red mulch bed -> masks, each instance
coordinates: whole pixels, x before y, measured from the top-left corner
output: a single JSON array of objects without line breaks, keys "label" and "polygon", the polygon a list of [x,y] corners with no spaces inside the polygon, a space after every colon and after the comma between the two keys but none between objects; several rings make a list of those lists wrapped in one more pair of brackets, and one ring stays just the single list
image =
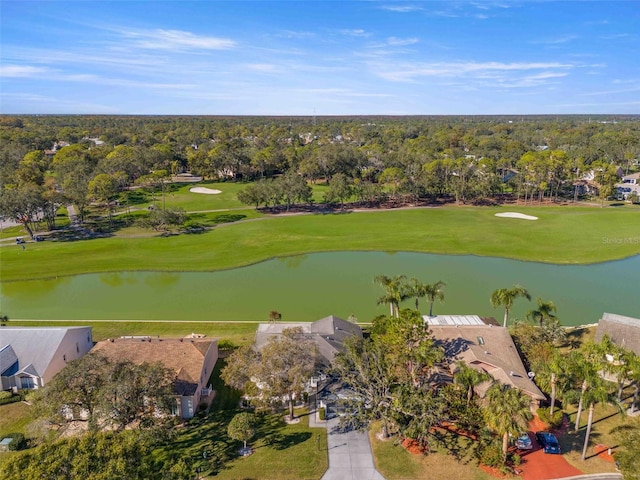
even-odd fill
[{"label": "red mulch bed", "polygon": [[403,440],[402,445],[408,452],[417,455],[422,455],[426,453],[427,449],[421,446],[417,441],[407,438]]},{"label": "red mulch bed", "polygon": [[490,475],[496,478],[508,478],[514,476],[510,474],[506,474],[502,472],[497,468],[488,466],[481,464],[479,464],[479,468]]},{"label": "red mulch bed", "polygon": [[609,452],[610,446],[599,444],[593,447],[594,453],[601,459],[608,462],[612,463],[616,462],[613,456],[614,451],[615,450],[611,449],[611,455]]}]

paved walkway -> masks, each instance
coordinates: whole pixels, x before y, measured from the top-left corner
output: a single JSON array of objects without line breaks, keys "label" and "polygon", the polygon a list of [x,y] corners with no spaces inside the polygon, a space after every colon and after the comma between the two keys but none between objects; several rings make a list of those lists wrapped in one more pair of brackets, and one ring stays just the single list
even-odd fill
[{"label": "paved walkway", "polygon": [[319,427],[326,426],[329,462],[329,468],[320,480],[384,480],[383,476],[375,470],[374,462],[368,435],[366,432],[351,431],[346,433],[339,433],[334,430],[339,422],[339,418],[332,418],[326,422],[316,423],[316,415],[312,412],[309,419],[310,426]]}]

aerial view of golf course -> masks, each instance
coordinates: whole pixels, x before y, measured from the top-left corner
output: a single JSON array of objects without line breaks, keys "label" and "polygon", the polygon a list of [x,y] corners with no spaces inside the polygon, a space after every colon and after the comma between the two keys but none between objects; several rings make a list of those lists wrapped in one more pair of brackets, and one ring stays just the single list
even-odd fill
[{"label": "aerial view of golf course", "polygon": [[525,2],[502,5],[491,2],[292,2],[57,1],[1,2],[0,11],[0,479],[436,480],[559,479],[640,480],[640,119],[637,96],[637,2],[618,2],[614,14],[607,2]]}]

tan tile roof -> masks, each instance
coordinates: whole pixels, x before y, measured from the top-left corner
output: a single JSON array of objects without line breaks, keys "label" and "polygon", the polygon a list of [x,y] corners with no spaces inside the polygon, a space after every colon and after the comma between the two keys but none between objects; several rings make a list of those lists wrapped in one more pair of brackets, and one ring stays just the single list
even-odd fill
[{"label": "tan tile roof", "polygon": [[473,368],[481,369],[489,373],[495,380],[519,389],[536,399],[543,400],[545,396],[528,376],[519,354],[507,329],[502,327],[490,325],[461,325],[457,326],[428,326],[438,344],[444,348],[446,357],[452,362],[461,360]]},{"label": "tan tile roof", "polygon": [[137,364],[159,362],[175,372],[178,390],[186,390],[186,386],[181,389],[180,384],[198,384],[203,366],[205,355],[214,340],[187,339],[119,338],[98,342],[91,351],[98,352],[111,359],[125,359]]}]

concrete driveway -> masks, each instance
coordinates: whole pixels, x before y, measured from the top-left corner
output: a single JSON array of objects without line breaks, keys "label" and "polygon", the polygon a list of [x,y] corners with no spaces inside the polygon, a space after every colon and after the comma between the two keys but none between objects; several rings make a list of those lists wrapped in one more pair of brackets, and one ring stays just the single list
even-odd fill
[{"label": "concrete driveway", "polygon": [[311,413],[310,424],[314,422],[316,427],[326,425],[327,429],[327,435],[329,467],[321,480],[384,480],[383,476],[375,470],[372,452],[367,432],[352,431],[344,433],[337,432],[336,428],[339,423],[339,418],[333,418],[324,423],[315,423],[315,413]]}]

